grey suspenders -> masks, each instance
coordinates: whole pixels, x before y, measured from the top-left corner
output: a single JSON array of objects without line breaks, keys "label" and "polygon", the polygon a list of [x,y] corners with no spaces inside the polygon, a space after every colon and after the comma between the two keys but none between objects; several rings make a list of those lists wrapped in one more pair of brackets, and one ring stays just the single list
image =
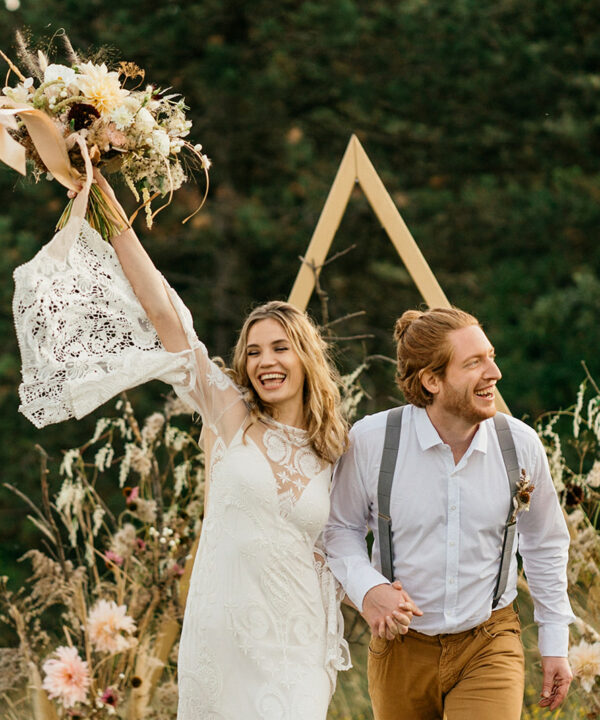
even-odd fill
[{"label": "grey suspenders", "polygon": [[393,562],[392,525],[390,511],[390,499],[394,473],[398,454],[402,417],[404,406],[400,406],[392,409],[388,412],[385,436],[378,482],[378,530],[380,554],[382,574],[391,582],[393,582]]},{"label": "grey suspenders", "polygon": [[506,587],[516,527],[516,514],[514,514],[513,499],[516,493],[520,472],[513,438],[505,415],[497,412],[493,419],[509,483],[510,499],[510,507],[505,525],[501,558],[499,571],[492,604],[492,608],[496,607]]},{"label": "grey suspenders", "polygon": [[[390,499],[394,473],[398,454],[403,410],[404,405],[390,410],[387,417],[385,437],[378,482],[378,532],[382,574],[391,582],[393,581],[393,561],[392,524],[390,512]],[[505,414],[496,413],[494,417],[494,425],[498,438],[503,460],[508,478],[511,502],[505,526],[499,571],[493,597],[492,608],[496,607],[506,587],[517,522],[513,518],[513,500],[520,475],[514,442]]]}]

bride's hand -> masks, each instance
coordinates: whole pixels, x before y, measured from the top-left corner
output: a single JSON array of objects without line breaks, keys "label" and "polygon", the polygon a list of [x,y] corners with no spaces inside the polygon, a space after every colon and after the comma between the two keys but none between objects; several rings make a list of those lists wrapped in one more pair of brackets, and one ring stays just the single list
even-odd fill
[{"label": "bride's hand", "polygon": [[129,228],[128,216],[127,214],[119,202],[112,188],[97,167],[93,167],[93,175],[95,183],[97,184],[104,194],[110,201],[114,208],[118,213],[126,224]]}]

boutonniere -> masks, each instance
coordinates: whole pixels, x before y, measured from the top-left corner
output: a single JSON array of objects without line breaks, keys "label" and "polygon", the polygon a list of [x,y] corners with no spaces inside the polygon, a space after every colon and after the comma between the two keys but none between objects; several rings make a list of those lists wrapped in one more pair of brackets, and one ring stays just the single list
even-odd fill
[{"label": "boutonniere", "polygon": [[516,492],[513,498],[513,504],[514,508],[512,513],[511,522],[515,522],[519,513],[529,511],[531,496],[535,488],[531,481],[531,480],[525,469],[521,469],[520,473],[520,477],[516,487]]}]

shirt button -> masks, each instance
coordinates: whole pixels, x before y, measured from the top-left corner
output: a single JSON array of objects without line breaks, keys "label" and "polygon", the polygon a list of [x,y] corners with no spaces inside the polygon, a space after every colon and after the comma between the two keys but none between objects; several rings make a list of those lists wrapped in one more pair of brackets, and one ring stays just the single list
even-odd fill
[{"label": "shirt button", "polygon": [[450,510],[454,511],[456,508],[455,504],[454,506],[453,504],[450,508]]},{"label": "shirt button", "polygon": [[449,544],[451,546],[455,546],[455,542],[454,541],[450,541]]},{"label": "shirt button", "polygon": [[454,579],[450,578],[452,579],[449,579],[449,584],[452,585],[454,584]]}]

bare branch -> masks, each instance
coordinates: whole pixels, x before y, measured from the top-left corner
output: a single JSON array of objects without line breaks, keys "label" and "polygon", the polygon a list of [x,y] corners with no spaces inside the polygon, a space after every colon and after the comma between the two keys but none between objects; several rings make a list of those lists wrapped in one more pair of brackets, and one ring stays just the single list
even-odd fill
[{"label": "bare branch", "polygon": [[[6,61],[9,66],[10,70],[15,73],[22,82],[26,80],[25,76],[21,73],[17,66],[5,55],[5,53],[0,50],[0,56]],[[8,85],[8,75],[6,83]]]},{"label": "bare branch", "polygon": [[356,334],[358,335],[346,336],[334,336],[335,341],[348,341],[364,339],[370,339],[376,336],[373,334]]},{"label": "bare branch", "polygon": [[327,327],[330,328],[335,325],[340,323],[357,317],[366,315],[366,311],[362,310],[357,312],[349,313],[327,323]]},{"label": "bare branch", "polygon": [[356,243],[336,253],[332,256],[324,261],[322,265],[318,268],[320,269],[333,262],[343,256],[347,254],[358,246]]},{"label": "bare branch", "polygon": [[41,466],[40,471],[40,479],[42,494],[42,504],[46,520],[52,531],[60,565],[66,580],[70,580],[70,573],[67,567],[65,554],[61,536],[53,516],[49,496],[47,460],[48,456],[46,452],[40,445],[36,444],[35,448],[39,454]]},{"label": "bare branch", "polygon": [[600,389],[594,380],[587,366],[586,362],[582,360],[581,363],[583,367],[587,377],[594,389],[597,394],[600,395]]},{"label": "bare branch", "polygon": [[18,489],[9,483],[4,482],[4,486],[22,499],[41,519],[42,521],[46,522],[46,518],[39,508],[22,492]]},{"label": "bare branch", "polygon": [[396,365],[396,360],[388,356],[383,355],[379,354],[373,354],[375,355],[370,355],[365,358],[363,362],[367,363],[373,360],[380,360],[391,364]]}]

